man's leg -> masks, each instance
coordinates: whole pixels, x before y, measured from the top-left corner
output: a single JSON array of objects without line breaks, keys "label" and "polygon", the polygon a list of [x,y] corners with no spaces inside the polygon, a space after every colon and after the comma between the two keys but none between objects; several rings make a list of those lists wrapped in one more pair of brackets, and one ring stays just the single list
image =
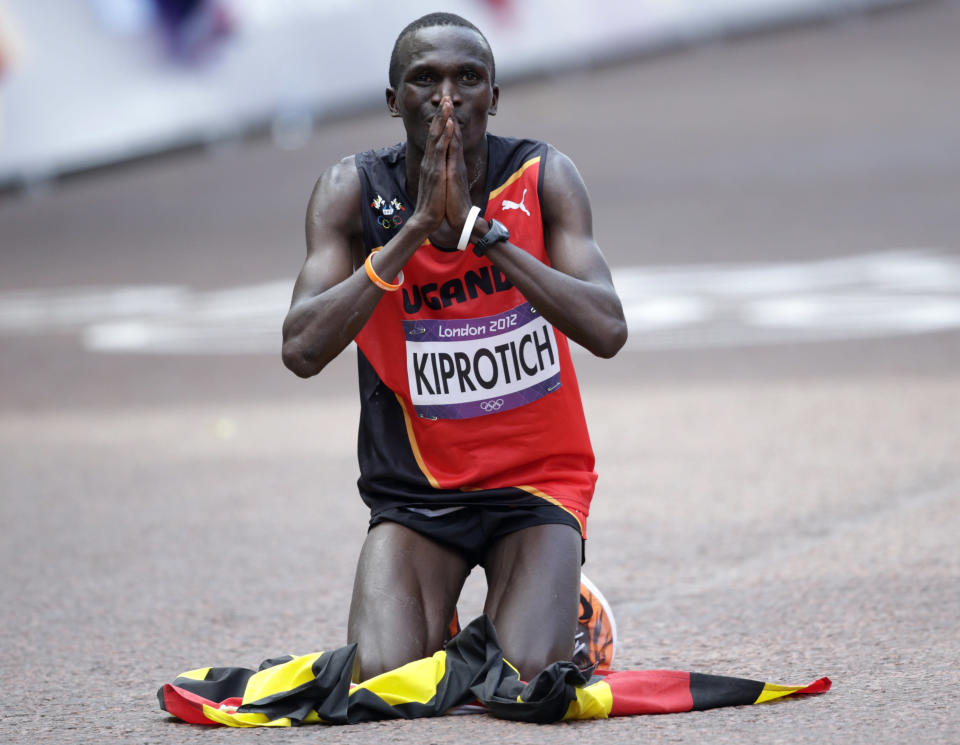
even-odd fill
[{"label": "man's leg", "polygon": [[358,642],[357,664],[354,671],[354,680],[358,682],[417,659],[429,656],[443,647],[449,622],[469,569],[466,560],[455,552],[402,525],[384,521],[369,530],[359,558],[348,622],[348,643]]},{"label": "man's leg", "polygon": [[494,544],[488,553],[485,562],[488,590],[484,611],[489,615],[497,630],[506,659],[518,668],[522,679],[529,680],[553,661],[571,659],[578,622],[580,573],[582,550],[581,535],[569,525],[546,524],[529,527],[507,535]]}]

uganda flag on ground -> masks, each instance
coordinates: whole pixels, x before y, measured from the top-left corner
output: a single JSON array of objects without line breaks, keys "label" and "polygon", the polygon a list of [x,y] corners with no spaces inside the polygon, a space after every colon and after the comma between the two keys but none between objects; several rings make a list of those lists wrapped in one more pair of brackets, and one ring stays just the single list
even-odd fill
[{"label": "uganda flag on ground", "polygon": [[464,705],[480,704],[496,717],[520,721],[544,723],[572,719],[592,719],[641,714],[668,713],[759,703],[794,694],[826,692],[831,682],[825,677],[805,686],[787,686],[729,677],[667,670],[610,672],[603,676],[587,677],[570,662],[555,662],[527,684],[521,681],[516,670],[504,659],[492,623],[483,615],[461,631],[444,650],[353,686],[350,681],[357,645],[351,645],[329,652],[265,660],[257,671],[235,667],[203,668],[186,672],[157,691],[161,709],[187,722],[242,727],[265,726],[284,727],[312,723],[345,724],[388,719],[439,716]]}]

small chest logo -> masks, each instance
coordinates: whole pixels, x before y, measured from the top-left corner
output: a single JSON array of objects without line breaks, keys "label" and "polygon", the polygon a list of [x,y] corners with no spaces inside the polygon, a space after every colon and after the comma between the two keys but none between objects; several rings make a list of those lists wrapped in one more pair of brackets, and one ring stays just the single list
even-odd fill
[{"label": "small chest logo", "polygon": [[406,209],[397,197],[388,202],[381,196],[378,193],[369,206],[379,213],[376,220],[383,228],[388,229],[395,227],[399,227],[403,221],[403,217],[398,213],[406,211]]},{"label": "small chest logo", "polygon": [[524,204],[527,191],[526,187],[523,191],[520,203],[504,199],[501,208],[503,211],[512,210],[519,210],[525,213],[529,217],[531,214]]}]

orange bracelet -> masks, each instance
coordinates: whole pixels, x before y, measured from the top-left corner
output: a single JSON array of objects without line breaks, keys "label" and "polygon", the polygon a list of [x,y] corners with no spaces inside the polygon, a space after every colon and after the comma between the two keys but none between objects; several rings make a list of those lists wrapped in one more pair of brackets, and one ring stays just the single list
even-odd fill
[{"label": "orange bracelet", "polygon": [[372,251],[366,259],[364,264],[367,276],[376,286],[385,291],[393,292],[398,290],[404,282],[404,277],[402,269],[397,278],[397,284],[390,284],[379,277],[373,267],[372,262],[372,257],[376,251]]}]

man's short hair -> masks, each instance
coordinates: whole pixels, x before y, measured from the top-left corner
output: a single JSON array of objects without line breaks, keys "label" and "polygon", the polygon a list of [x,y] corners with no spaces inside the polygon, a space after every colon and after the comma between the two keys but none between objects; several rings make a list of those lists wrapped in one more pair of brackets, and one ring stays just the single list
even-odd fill
[{"label": "man's short hair", "polygon": [[473,24],[467,20],[455,14],[444,12],[433,12],[425,15],[408,24],[400,33],[396,40],[391,54],[389,66],[389,82],[391,87],[396,89],[399,84],[401,72],[400,66],[399,51],[402,41],[408,36],[422,29],[439,26],[452,26],[464,28],[474,31],[482,38],[490,53],[491,75],[491,84],[495,82],[495,64],[491,46],[483,33]]}]

